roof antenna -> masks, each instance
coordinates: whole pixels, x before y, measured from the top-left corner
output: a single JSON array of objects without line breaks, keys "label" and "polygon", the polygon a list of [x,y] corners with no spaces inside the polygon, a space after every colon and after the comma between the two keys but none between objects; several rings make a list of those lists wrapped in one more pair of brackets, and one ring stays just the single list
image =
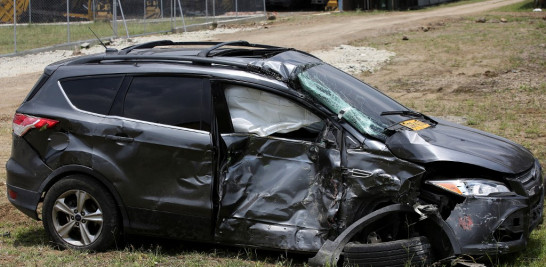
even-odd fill
[{"label": "roof antenna", "polygon": [[106,53],[113,52],[117,52],[118,50],[114,48],[109,48],[105,45],[94,31],[89,27],[88,28],[94,35],[98,40],[103,47],[105,48],[106,52]]}]

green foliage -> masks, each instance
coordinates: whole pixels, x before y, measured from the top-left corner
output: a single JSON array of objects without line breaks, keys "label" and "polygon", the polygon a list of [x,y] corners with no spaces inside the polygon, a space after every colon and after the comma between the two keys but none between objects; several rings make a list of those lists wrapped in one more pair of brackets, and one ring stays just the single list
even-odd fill
[{"label": "green foliage", "polygon": [[[54,24],[33,24],[19,25],[16,27],[17,31],[17,50],[21,51],[67,43],[68,39],[67,27],[66,23]],[[101,38],[114,37],[114,31],[110,22],[92,22],[88,23],[78,22],[70,24],[70,41],[94,40],[96,38],[89,29],[90,28]],[[127,29],[130,36],[140,35],[147,33],[170,32],[173,27],[181,27],[182,23],[179,19],[171,24],[170,20],[161,20],[152,22],[136,20],[138,21],[127,21]],[[0,54],[14,53],[14,48],[13,37],[14,39],[13,27],[0,27]],[[207,22],[205,18],[186,18],[185,23],[188,25]],[[119,22],[117,31],[119,37],[125,37],[126,33],[123,22]]]},{"label": "green foliage", "polygon": [[498,8],[494,11],[505,12],[529,12],[533,10],[534,8],[534,1],[532,0],[527,0],[514,4]]}]

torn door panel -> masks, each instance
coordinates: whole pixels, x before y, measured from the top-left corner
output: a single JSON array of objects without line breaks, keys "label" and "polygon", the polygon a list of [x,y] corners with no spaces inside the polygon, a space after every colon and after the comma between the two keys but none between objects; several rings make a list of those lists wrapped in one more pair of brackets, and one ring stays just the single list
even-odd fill
[{"label": "torn door panel", "polygon": [[308,229],[291,225],[287,225],[264,223],[249,220],[241,218],[232,218],[222,222],[218,235],[222,236],[231,243],[242,245],[249,245],[287,250],[293,250],[313,252],[318,250],[326,240],[329,232],[325,230]]},{"label": "torn door panel", "polygon": [[[290,250],[317,250],[322,243],[316,239],[323,240],[336,223],[334,218],[338,210],[342,193],[341,187],[340,162],[339,151],[326,149],[309,142],[262,137],[251,135],[223,135],[228,151],[228,161],[224,165],[221,178],[222,187],[221,194],[220,220],[218,234],[220,239],[233,240],[242,244],[253,244],[257,239],[267,247],[280,247]],[[281,237],[293,239],[300,237],[301,242],[290,242]],[[248,231],[249,237],[240,234]],[[316,236],[313,238],[305,239],[309,236]]]}]

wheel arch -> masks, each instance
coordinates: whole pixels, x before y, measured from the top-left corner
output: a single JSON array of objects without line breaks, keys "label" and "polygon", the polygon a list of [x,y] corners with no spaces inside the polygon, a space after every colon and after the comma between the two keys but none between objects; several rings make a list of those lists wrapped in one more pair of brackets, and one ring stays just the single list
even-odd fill
[{"label": "wheel arch", "polygon": [[71,175],[84,175],[97,181],[104,186],[113,197],[119,212],[122,218],[124,229],[129,225],[128,215],[126,210],[122,199],[119,193],[109,180],[105,176],[89,167],[80,165],[66,165],[54,170],[41,184],[38,192],[42,193],[40,201],[43,201],[44,196],[53,185],[59,181]]},{"label": "wheel arch", "polygon": [[[390,215],[404,213],[417,214],[412,206],[401,204],[393,204],[378,209],[363,217],[356,221],[348,227],[333,241],[327,240],[315,256],[308,261],[310,266],[323,266],[328,265],[335,266],[339,259],[344,246],[349,242],[351,238],[368,226],[372,224],[386,218]],[[428,221],[434,223],[443,233],[451,245],[453,254],[456,255],[461,253],[461,248],[452,230],[440,216],[436,214],[429,214],[426,220],[419,222],[421,223]],[[427,236],[428,238],[433,240],[435,236]]]}]

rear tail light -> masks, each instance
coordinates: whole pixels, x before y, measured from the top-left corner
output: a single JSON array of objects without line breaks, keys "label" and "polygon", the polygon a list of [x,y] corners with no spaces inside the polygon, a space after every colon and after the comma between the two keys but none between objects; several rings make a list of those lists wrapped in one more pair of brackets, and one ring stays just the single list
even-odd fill
[{"label": "rear tail light", "polygon": [[44,118],[30,116],[23,114],[17,113],[14,117],[12,127],[13,125],[13,131],[17,136],[22,136],[31,129],[36,128],[42,130],[51,128],[59,122],[55,120]]},{"label": "rear tail light", "polygon": [[17,192],[14,191],[10,189],[8,189],[8,194],[11,199],[16,199],[17,197]]}]

